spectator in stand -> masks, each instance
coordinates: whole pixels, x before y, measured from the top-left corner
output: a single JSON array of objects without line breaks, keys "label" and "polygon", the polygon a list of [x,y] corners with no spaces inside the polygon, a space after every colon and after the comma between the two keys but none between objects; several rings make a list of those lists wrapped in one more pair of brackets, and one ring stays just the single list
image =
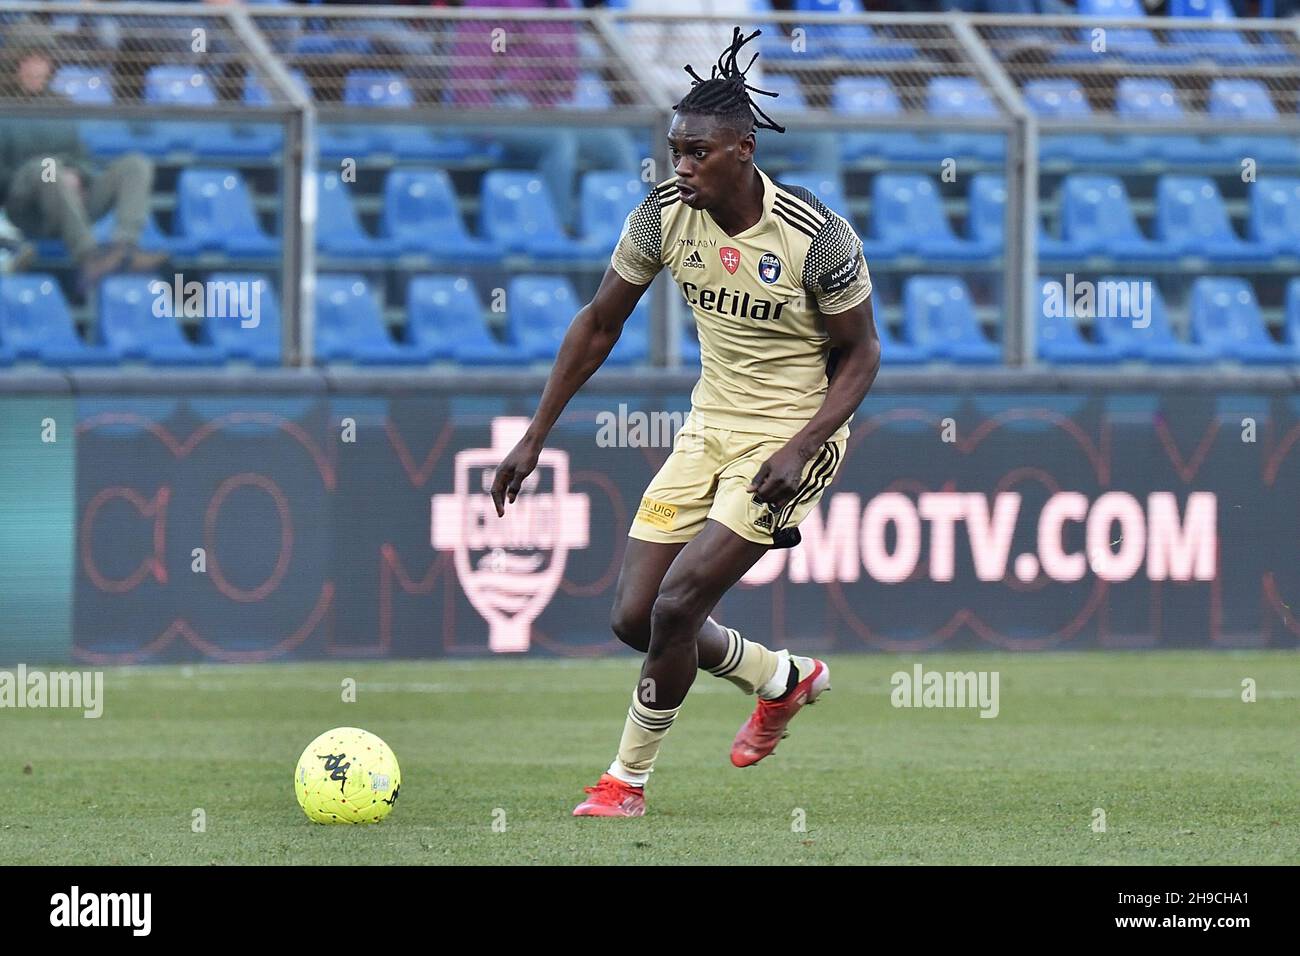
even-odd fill
[{"label": "spectator in stand", "polygon": [[[553,108],[573,101],[579,52],[577,27],[571,22],[483,20],[457,22],[452,45],[452,66],[446,102],[469,109],[508,106],[527,108]],[[491,130],[487,138],[506,147],[505,164],[534,167],[546,184],[561,222],[572,229],[578,206],[576,174],[579,168],[638,171],[638,160],[625,138],[613,137],[601,129],[556,129],[556,116],[545,126],[516,126]],[[487,17],[489,8],[572,10],[568,0],[467,0],[462,6],[482,10]],[[505,47],[493,49],[493,29],[505,27]]]},{"label": "spectator in stand", "polygon": [[[0,133],[0,191],[9,220],[31,238],[61,237],[79,270],[79,283],[84,292],[104,276],[115,271],[153,271],[165,261],[165,255],[142,253],[137,244],[146,223],[153,180],[153,165],[142,155],[130,153],[116,159],[102,173],[94,173],[82,148],[75,122],[66,119],[37,117],[9,121]],[[3,50],[3,83],[16,85],[16,96],[37,103],[60,100],[48,85],[55,69],[49,34],[35,24],[22,24],[8,32]],[[92,232],[92,222],[112,210],[116,218],[115,234],[109,243],[98,246]]]}]

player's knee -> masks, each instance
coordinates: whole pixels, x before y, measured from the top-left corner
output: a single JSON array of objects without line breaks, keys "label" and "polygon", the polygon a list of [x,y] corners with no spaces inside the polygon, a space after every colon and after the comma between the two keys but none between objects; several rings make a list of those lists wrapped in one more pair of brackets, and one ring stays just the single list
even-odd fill
[{"label": "player's knee", "polygon": [[611,612],[610,626],[619,640],[630,647],[643,653],[648,649],[650,637],[650,624],[649,613],[644,609],[637,610],[617,603]]},{"label": "player's knee", "polygon": [[675,586],[661,590],[653,605],[652,614],[652,627],[655,633],[678,634],[685,640],[695,641],[699,627],[703,622],[705,612],[700,595],[688,586]]}]

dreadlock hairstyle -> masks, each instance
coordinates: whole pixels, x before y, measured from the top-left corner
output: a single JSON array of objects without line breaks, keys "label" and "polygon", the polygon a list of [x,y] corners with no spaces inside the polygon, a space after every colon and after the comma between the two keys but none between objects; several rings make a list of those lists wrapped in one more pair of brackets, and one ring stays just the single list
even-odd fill
[{"label": "dreadlock hairstyle", "polygon": [[757,51],[743,70],[737,67],[737,55],[745,44],[762,34],[758,29],[748,36],[743,36],[740,27],[734,27],[731,44],[722,53],[707,80],[701,78],[689,64],[683,68],[693,79],[691,88],[683,99],[673,106],[674,110],[696,114],[717,116],[743,134],[752,128],[769,129],[779,133],[785,133],[785,127],[775,123],[750,97],[749,92],[775,97],[779,94],[749,86],[745,81],[745,75],[758,56]]}]

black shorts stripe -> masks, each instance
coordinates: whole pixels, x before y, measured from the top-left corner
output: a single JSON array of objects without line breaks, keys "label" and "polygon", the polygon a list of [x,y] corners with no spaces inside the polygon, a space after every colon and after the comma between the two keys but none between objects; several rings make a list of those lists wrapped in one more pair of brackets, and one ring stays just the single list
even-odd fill
[{"label": "black shorts stripe", "polygon": [[825,220],[819,221],[803,207],[797,205],[784,194],[778,193],[774,201],[774,208],[778,208],[792,217],[801,221],[815,231],[820,230]]},{"label": "black shorts stripe", "polygon": [[815,473],[810,473],[811,482],[806,482],[805,485],[783,509],[774,525],[774,530],[782,527],[791,517],[796,507],[804,501],[810,499],[824,491],[836,471],[840,457],[839,449],[833,442],[828,442],[822,448],[829,451],[829,459],[824,463],[813,468]]},{"label": "black shorts stripe", "polygon": [[794,497],[775,514],[773,522],[773,531],[780,527],[782,522],[787,519],[790,512],[800,499],[817,479],[823,469],[829,462],[830,454],[828,448],[829,443],[825,443],[822,447],[812,465],[796,490]]},{"label": "black shorts stripe", "polygon": [[814,484],[795,496],[783,511],[775,525],[776,530],[782,527],[792,518],[795,509],[805,501],[811,500],[820,495],[829,484],[837,470],[840,458],[840,451],[835,445],[830,444],[831,456],[829,461],[816,478]]}]

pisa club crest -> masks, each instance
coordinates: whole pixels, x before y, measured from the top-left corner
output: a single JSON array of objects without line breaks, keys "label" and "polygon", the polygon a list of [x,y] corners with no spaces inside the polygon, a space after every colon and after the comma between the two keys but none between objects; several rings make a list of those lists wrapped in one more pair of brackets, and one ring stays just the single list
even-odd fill
[{"label": "pisa club crest", "polygon": [[568,551],[589,546],[589,496],[569,492],[569,455],[562,450],[543,449],[536,470],[526,479],[514,504],[507,504],[505,516],[498,518],[490,494],[497,467],[528,426],[527,418],[499,417],[492,422],[492,448],[467,449],[455,455],[455,492],[431,497],[431,545],[437,550],[452,551],[457,577],[471,603],[489,625],[489,648],[496,653],[528,651],[531,625],[552,598],[562,578]]}]

